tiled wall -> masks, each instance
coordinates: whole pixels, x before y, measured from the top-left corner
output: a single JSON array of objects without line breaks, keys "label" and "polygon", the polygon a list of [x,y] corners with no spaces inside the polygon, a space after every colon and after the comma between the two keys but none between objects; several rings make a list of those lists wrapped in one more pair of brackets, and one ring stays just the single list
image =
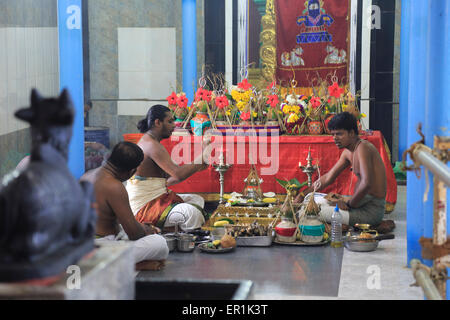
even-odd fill
[{"label": "tiled wall", "polygon": [[[173,91],[177,91],[176,70],[176,32],[175,28],[118,28],[118,51],[119,95],[119,99],[129,99],[132,101],[118,101],[118,115],[132,115],[141,116],[146,114],[149,105],[161,103],[159,100],[164,100]],[[137,101],[134,99],[149,99],[154,101]],[[164,101],[163,105],[168,105]]]},{"label": "tiled wall", "polygon": [[[163,103],[172,90],[182,88],[182,0],[167,1],[153,0],[96,0],[88,2],[89,30],[89,76],[90,98],[92,102],[92,109],[89,113],[89,126],[103,126],[109,128],[110,141],[112,146],[123,139],[122,134],[137,132],[136,124],[146,113],[155,100],[159,103]],[[199,75],[204,62],[204,19],[203,12],[204,0],[197,0],[197,62]],[[143,102],[129,100],[143,98],[154,100]],[[128,100],[119,102],[120,98]]]},{"label": "tiled wall", "polygon": [[0,1],[0,177],[10,171],[30,149],[30,138],[26,123],[15,119],[13,114],[17,109],[29,105],[29,99],[31,88],[37,88],[43,96],[54,96],[58,94],[59,86],[58,61],[56,0],[18,0],[14,1]]}]

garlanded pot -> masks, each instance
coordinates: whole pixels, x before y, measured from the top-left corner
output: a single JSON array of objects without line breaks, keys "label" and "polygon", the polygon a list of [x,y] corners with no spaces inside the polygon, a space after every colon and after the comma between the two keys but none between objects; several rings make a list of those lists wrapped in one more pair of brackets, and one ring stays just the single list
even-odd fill
[{"label": "garlanded pot", "polygon": [[323,125],[321,121],[310,121],[308,124],[308,133],[311,135],[321,135],[323,132]]},{"label": "garlanded pot", "polygon": [[283,242],[291,243],[296,241],[296,231],[297,227],[293,222],[291,218],[289,218],[283,217],[281,222],[275,227],[276,237],[278,241]]},{"label": "garlanded pot", "polygon": [[197,112],[196,116],[190,120],[190,122],[193,134],[197,136],[202,136],[206,130],[208,130],[211,126],[211,122],[207,113],[201,112]]},{"label": "garlanded pot", "polygon": [[306,132],[306,126],[305,119],[304,117],[300,117],[296,122],[285,122],[286,132],[286,134],[297,135],[305,134]]},{"label": "garlanded pot", "polygon": [[325,229],[325,225],[316,217],[308,217],[299,223],[299,230],[301,234],[301,240],[306,243],[317,243],[322,242]]}]

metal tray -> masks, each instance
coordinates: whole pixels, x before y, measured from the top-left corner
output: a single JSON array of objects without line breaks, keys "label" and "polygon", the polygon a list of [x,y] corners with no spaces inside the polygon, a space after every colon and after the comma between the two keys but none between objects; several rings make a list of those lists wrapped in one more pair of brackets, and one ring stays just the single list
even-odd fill
[{"label": "metal tray", "polygon": [[247,246],[264,247],[271,246],[273,241],[273,237],[271,236],[259,236],[239,237],[240,236],[236,237],[236,245],[239,246]]},{"label": "metal tray", "polygon": [[307,243],[300,240],[296,240],[295,242],[290,243],[278,241],[277,239],[274,239],[274,243],[282,245],[299,246],[320,246],[328,244],[330,241],[330,239],[324,240],[320,241],[322,242],[314,243]]}]

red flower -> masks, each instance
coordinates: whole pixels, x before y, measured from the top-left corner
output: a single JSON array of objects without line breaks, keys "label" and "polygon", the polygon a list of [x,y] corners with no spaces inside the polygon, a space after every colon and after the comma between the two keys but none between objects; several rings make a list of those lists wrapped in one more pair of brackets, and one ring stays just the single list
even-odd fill
[{"label": "red flower", "polygon": [[276,81],[274,81],[267,86],[267,90],[272,90],[275,86],[276,88]]},{"label": "red flower", "polygon": [[242,82],[238,83],[238,88],[243,89],[245,91],[246,91],[252,87],[252,86],[248,81],[247,79],[244,79]]},{"label": "red flower", "polygon": [[199,101],[202,100],[209,102],[211,99],[211,91],[206,90],[202,88],[199,88],[196,93],[195,97],[195,101]]},{"label": "red flower", "polygon": [[316,108],[320,106],[321,104],[321,99],[317,97],[312,97],[310,100],[311,106],[314,108]]},{"label": "red flower", "polygon": [[334,97],[338,98],[343,94],[345,90],[343,88],[341,89],[337,83],[338,82],[334,82],[333,85],[328,87],[328,91],[330,96],[334,96]]},{"label": "red flower", "polygon": [[178,98],[175,92],[171,92],[173,93],[165,99],[167,100],[169,105],[176,105],[177,103],[177,98]]},{"label": "red flower", "polygon": [[180,95],[177,100],[177,103],[178,107],[183,108],[187,108],[188,103],[188,99],[187,99],[186,95]]},{"label": "red flower", "polygon": [[276,95],[269,95],[268,97],[267,104],[268,104],[273,108],[275,108],[279,102],[278,96]]},{"label": "red flower", "polygon": [[243,112],[242,114],[241,112],[240,118],[244,121],[246,121],[250,119],[250,112]]},{"label": "red flower", "polygon": [[223,109],[229,105],[229,103],[228,99],[224,96],[220,96],[216,98],[215,101],[216,106],[220,109]]}]

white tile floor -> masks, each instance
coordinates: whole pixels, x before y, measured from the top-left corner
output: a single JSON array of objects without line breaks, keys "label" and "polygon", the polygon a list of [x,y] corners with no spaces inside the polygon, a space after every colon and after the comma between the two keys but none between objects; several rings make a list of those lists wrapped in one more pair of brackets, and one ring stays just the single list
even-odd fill
[{"label": "white tile floor", "polygon": [[[320,299],[345,300],[349,299],[356,300],[423,300],[424,298],[421,288],[409,286],[415,282],[410,268],[407,267],[406,237],[406,186],[398,186],[398,194],[396,208],[391,214],[386,215],[385,219],[391,219],[395,221],[396,225],[394,232],[396,238],[392,240],[381,241],[376,251],[363,253],[357,252],[352,252],[346,249],[344,251],[338,297],[302,296],[286,296],[281,298],[286,299],[313,300]],[[254,296],[257,299],[279,299],[282,297],[274,297],[268,294]]]}]

